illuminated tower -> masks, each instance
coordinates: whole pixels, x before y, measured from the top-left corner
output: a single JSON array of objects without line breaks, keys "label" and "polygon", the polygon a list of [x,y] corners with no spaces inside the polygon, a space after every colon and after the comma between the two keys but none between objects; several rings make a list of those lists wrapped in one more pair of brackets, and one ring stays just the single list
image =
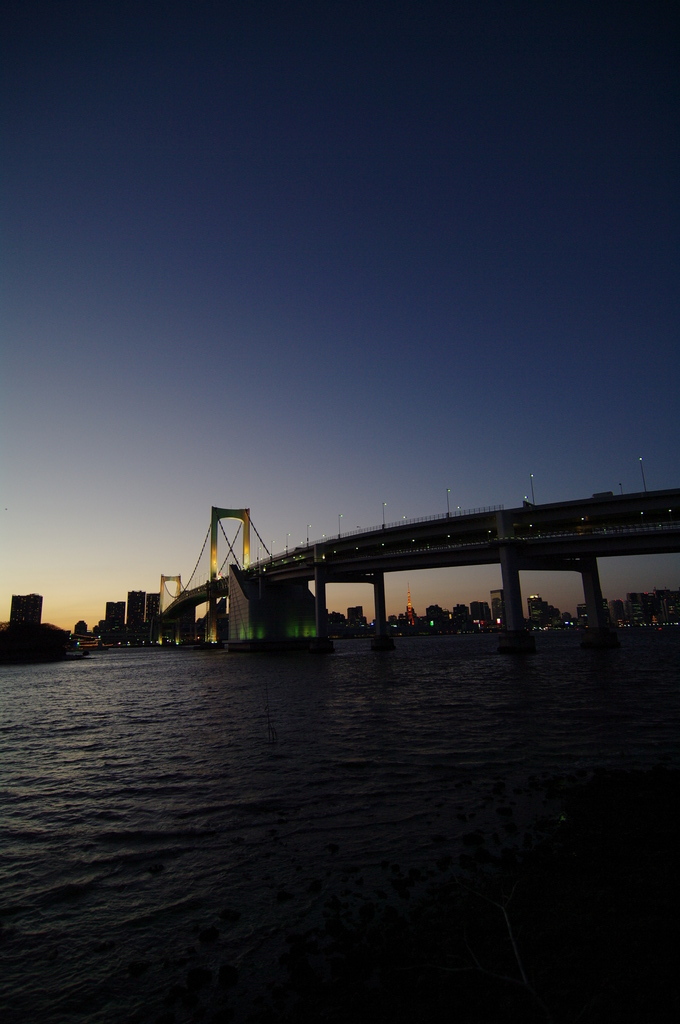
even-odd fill
[{"label": "illuminated tower", "polygon": [[411,601],[410,589],[410,585],[407,585],[407,603],[406,616],[409,626],[415,626],[415,615]]},{"label": "illuminated tower", "polygon": [[212,582],[218,579],[217,546],[217,526],[221,519],[235,519],[241,521],[243,525],[243,551],[242,568],[248,568],[250,561],[250,512],[249,508],[239,509],[227,509],[212,506],[211,513],[210,578],[208,582],[208,608],[206,626],[206,640],[210,643],[217,643],[217,595]]}]

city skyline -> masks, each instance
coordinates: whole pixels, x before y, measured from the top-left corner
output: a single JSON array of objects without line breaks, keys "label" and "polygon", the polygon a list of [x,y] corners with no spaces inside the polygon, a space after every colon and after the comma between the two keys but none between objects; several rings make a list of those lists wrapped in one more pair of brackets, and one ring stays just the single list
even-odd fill
[{"label": "city skyline", "polygon": [[[617,11],[599,0],[542,5],[447,2],[371,4],[188,4],[104,6],[37,2],[13,7],[6,17],[2,66],[4,135],[2,419],[0,600],[9,611],[12,593],[41,592],[46,620],[70,628],[77,619],[98,620],[111,594],[158,590],[160,574],[191,575],[213,506],[248,507],[264,540],[277,548],[345,530],[465,508],[565,501],[607,491],[674,488],[680,479],[676,420],[680,305],[675,270],[678,237],[677,28],[670,8],[634,2]],[[386,577],[387,614],[401,610],[409,582],[414,604],[454,604],[502,585],[497,566]],[[678,586],[680,555],[599,561],[604,593]],[[549,592],[556,606],[575,608],[581,592],[578,575],[525,573],[522,594]],[[372,604],[368,587],[330,584],[328,608]]]},{"label": "city skyline", "polygon": [[[429,604],[451,605],[475,599],[502,586],[500,566],[494,564],[413,571],[386,572],[385,585],[387,614],[398,614],[403,608],[403,595],[411,590],[414,603],[424,607]],[[657,589],[673,590],[680,586],[680,554],[661,555],[634,555],[622,557],[601,557],[598,562],[603,594],[616,591],[618,600],[627,592],[651,592]],[[112,599],[104,584],[97,586],[97,597],[86,598],[74,593],[67,601],[59,595],[59,581],[55,581],[51,594],[45,596],[46,621],[65,629],[72,629],[72,623],[80,619],[95,623],[106,616],[97,610],[100,602],[102,610]],[[523,570],[520,575],[523,599],[532,593],[547,591],[554,595],[557,606],[571,610],[583,602],[582,582],[578,572]],[[331,583],[327,583],[327,605],[330,610],[355,604],[373,605],[373,589],[370,583]],[[0,591],[5,591],[8,610],[13,594],[28,592],[28,587],[7,586],[7,576]],[[238,530],[232,529],[228,539],[238,553]],[[220,562],[228,554],[227,540],[220,538]],[[307,539],[304,535],[297,541],[289,540],[290,549],[305,545]],[[193,559],[188,574],[181,574],[184,587],[197,563]],[[207,550],[202,550],[203,575],[207,577]],[[143,591],[148,594],[158,592],[159,580]],[[276,554],[285,550],[285,541],[272,547]],[[117,588],[127,594],[131,589],[121,582]],[[255,561],[259,546],[255,543],[252,553]],[[52,617],[49,613],[50,607],[58,609]],[[18,572],[15,578],[20,582],[23,576]],[[326,537],[338,536],[331,531]],[[468,597],[474,590],[476,598]],[[137,584],[135,590],[145,589]]]},{"label": "city skyline", "polygon": [[[85,624],[89,633],[98,633],[106,622],[109,627],[137,630],[148,624],[150,619],[157,614],[159,593],[155,592],[129,591],[127,601],[111,599],[105,602],[104,614],[98,619],[81,616],[73,628],[64,624],[50,623],[75,633],[81,632],[75,627]],[[486,605],[490,613],[492,623],[497,610],[492,611],[495,595],[502,602],[502,588],[489,591],[488,600],[480,594],[464,601],[450,601],[451,607],[441,606],[439,602],[427,601],[423,604],[424,612],[420,612],[411,599],[410,584],[406,592],[406,599],[400,611],[387,611],[388,619],[402,618],[412,613],[419,619],[426,618],[430,607],[438,607],[447,614],[457,607],[466,607],[472,620],[483,617],[473,614],[473,605]],[[652,598],[670,592],[680,595],[680,587],[655,587],[645,590],[632,590],[614,597],[603,594],[603,598],[610,609],[614,604],[623,606],[633,598],[643,596]],[[42,594],[12,595],[12,610],[26,606],[38,609],[36,621],[40,621],[42,606]],[[546,602],[542,594],[525,591],[522,596],[527,609],[527,622],[531,619],[531,603],[536,599],[552,607],[552,601]],[[582,598],[571,607],[559,607],[555,609],[564,617],[567,612],[575,621],[578,617],[578,609],[586,607]],[[363,605],[346,607],[348,620],[352,619],[352,613],[363,614]],[[205,618],[206,606],[199,606],[193,610],[196,620]],[[330,617],[345,614],[329,605],[327,610]],[[368,609],[372,608],[372,586],[370,596]],[[135,608],[131,617],[131,597]],[[143,606],[146,612],[142,619],[140,610]],[[346,589],[347,585],[337,585],[339,589]],[[369,614],[369,623],[374,618]]]}]

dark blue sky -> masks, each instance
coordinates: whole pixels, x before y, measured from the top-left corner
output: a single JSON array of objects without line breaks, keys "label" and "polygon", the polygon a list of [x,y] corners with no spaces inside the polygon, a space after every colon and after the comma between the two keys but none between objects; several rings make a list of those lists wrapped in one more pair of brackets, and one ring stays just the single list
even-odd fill
[{"label": "dark blue sky", "polygon": [[[161,572],[190,575],[208,523],[210,505],[249,506],[260,533],[277,548],[337,530],[339,511],[348,529],[378,523],[386,500],[388,520],[445,511],[446,487],[453,506],[520,505],[533,472],[538,502],[583,497],[597,490],[641,490],[640,455],[650,488],[678,486],[678,194],[679,172],[677,11],[671,3],[487,2],[471,3],[9,3],[2,66],[4,198],[3,401],[7,446],[3,467],[5,595],[37,589],[44,593],[46,619],[101,618],[105,599],[123,599],[128,589],[156,590]],[[486,599],[498,573],[449,571],[410,579],[415,605]],[[602,567],[610,598],[656,585],[680,587],[680,559],[618,561]],[[574,609],[579,580],[541,577],[544,597]],[[388,583],[388,611],[402,610],[406,583],[399,576]],[[370,591],[343,589],[329,598],[334,608],[370,598]]]}]

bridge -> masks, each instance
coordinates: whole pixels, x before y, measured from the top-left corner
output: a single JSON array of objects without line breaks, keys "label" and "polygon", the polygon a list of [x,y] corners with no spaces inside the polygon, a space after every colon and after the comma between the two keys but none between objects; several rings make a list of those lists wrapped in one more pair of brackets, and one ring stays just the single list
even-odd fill
[{"label": "bridge", "polygon": [[[208,641],[216,641],[216,602],[223,595],[230,597],[229,650],[260,650],[273,647],[304,646],[319,652],[334,649],[328,636],[325,589],[328,583],[371,583],[374,589],[375,623],[374,649],[390,649],[394,644],[386,629],[384,578],[386,572],[500,563],[506,626],[499,639],[500,651],[519,652],[535,650],[535,636],[525,629],[519,573],[524,570],[574,571],[581,573],[589,627],[583,644],[597,647],[618,646],[618,639],[607,623],[599,577],[598,558],[680,552],[680,489],[623,494],[601,493],[585,499],[538,505],[526,501],[518,508],[491,507],[396,522],[325,538],[250,563],[250,510],[212,508],[210,578],[195,588],[182,591],[180,577],[162,577],[161,594],[168,580],[176,581],[175,597],[160,613],[165,620],[175,619],[188,607],[208,603]],[[243,554],[222,578],[217,568],[217,525],[224,518],[240,519],[243,529]],[[314,582],[314,596],[308,588]]]}]

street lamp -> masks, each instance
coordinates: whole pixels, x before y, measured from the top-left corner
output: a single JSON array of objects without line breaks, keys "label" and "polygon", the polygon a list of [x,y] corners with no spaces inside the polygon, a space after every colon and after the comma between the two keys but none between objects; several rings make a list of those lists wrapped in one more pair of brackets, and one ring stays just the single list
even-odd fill
[{"label": "street lamp", "polygon": [[451,516],[450,515],[450,488],[446,489],[447,512],[447,517]]},{"label": "street lamp", "polygon": [[343,517],[343,513],[339,513],[341,514],[338,514],[338,539],[340,539],[341,533],[341,525],[340,521]]},{"label": "street lamp", "polygon": [[532,504],[534,504],[535,505],[534,486],[534,476],[532,472],[530,475],[531,490],[532,498]]},{"label": "street lamp", "polygon": [[383,530],[385,527],[385,510],[387,503],[383,501],[382,506],[382,524]]},{"label": "street lamp", "polygon": [[307,546],[309,546],[309,531],[311,527],[311,524],[307,524]]},{"label": "street lamp", "polygon": [[644,492],[646,493],[647,491],[646,483],[643,464],[643,458],[641,457],[640,456],[639,460],[642,477],[643,483]]},{"label": "street lamp", "polygon": [[289,548],[289,543],[290,533],[286,533],[286,554],[288,554]]}]

